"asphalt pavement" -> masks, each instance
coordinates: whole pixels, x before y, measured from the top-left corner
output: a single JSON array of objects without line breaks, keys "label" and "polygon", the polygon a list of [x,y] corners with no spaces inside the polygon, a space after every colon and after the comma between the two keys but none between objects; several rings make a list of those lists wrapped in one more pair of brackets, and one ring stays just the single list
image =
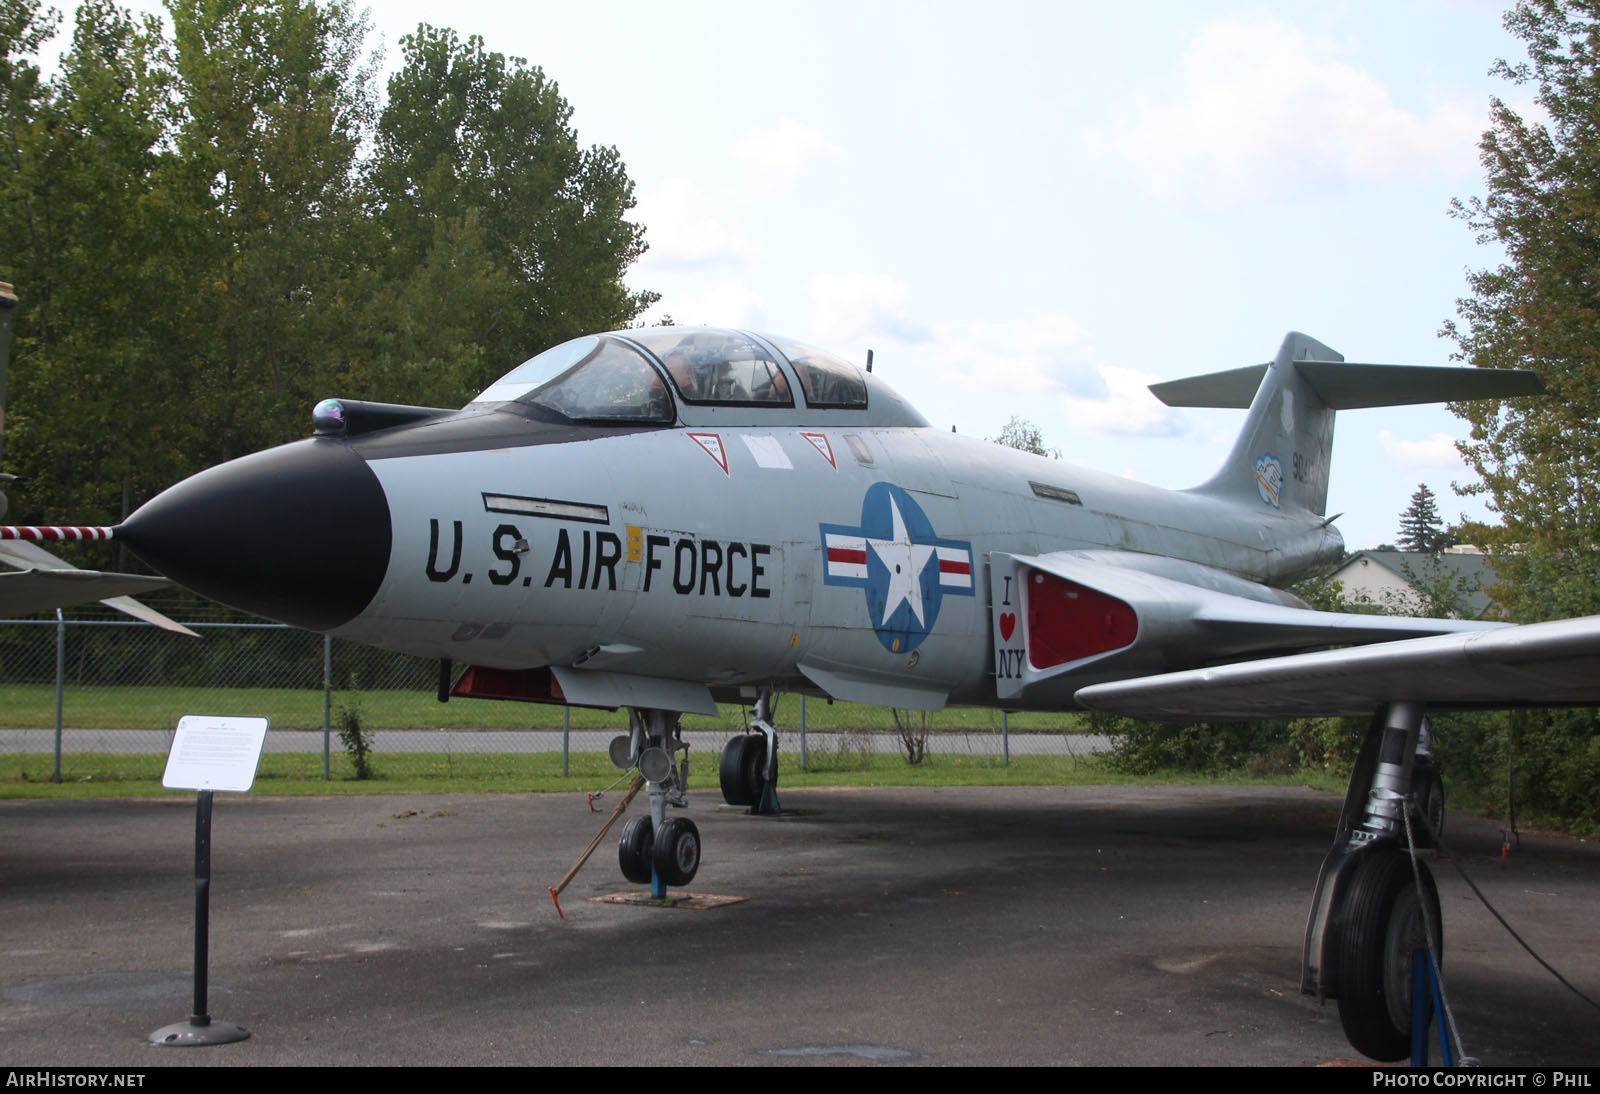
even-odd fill
[{"label": "asphalt pavement", "polygon": [[[1318,1065],[1350,1056],[1334,1009],[1298,993],[1301,934],[1317,869],[1337,818],[1337,796],[1297,788],[1072,788],[815,789],[783,791],[784,817],[751,818],[697,792],[688,811],[704,835],[705,861],[690,891],[745,899],[703,911],[590,902],[625,890],[609,838],[563,897],[561,920],[547,894],[603,822],[578,793],[278,798],[218,795],[215,821],[209,1012],[252,1031],[241,1044],[192,1049],[148,1047],[150,1032],[189,1015],[193,912],[193,801],[142,800],[0,801],[0,1064],[134,1067],[305,1064]],[[1600,1064],[1600,1014],[1562,989],[1502,932],[1448,863],[1439,863],[1448,989],[1468,1053],[1489,1064]],[[1592,943],[1600,892],[1600,853],[1591,843],[1527,836],[1502,869],[1497,825],[1452,814],[1446,839],[1493,902],[1575,985],[1600,998],[1600,952]]]}]

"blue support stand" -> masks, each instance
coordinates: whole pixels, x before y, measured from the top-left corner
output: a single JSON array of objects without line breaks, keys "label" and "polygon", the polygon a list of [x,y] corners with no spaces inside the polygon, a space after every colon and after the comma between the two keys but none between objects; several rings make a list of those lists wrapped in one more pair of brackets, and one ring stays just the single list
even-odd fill
[{"label": "blue support stand", "polygon": [[[1430,953],[1425,950],[1419,950],[1413,953],[1412,975],[1411,1067],[1427,1067],[1429,1020],[1426,1006],[1431,994],[1433,1014],[1441,1020],[1443,1015],[1443,1004],[1437,968]],[[1442,1019],[1438,1024],[1441,1065],[1445,1067],[1454,1067],[1448,1035]]]},{"label": "blue support stand", "polygon": [[775,815],[782,812],[777,798],[775,782],[764,782],[762,793],[759,801],[751,811],[754,815]]}]

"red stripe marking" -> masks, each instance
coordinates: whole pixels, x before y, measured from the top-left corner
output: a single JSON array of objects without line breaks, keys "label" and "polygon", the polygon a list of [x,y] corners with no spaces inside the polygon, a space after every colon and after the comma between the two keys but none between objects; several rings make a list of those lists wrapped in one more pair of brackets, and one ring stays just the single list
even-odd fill
[{"label": "red stripe marking", "polygon": [[827,558],[830,563],[847,564],[867,564],[867,554],[864,549],[857,549],[830,547],[827,553]]},{"label": "red stripe marking", "polygon": [[971,571],[970,564],[966,562],[940,559],[939,564],[939,569],[941,573],[949,573],[966,575],[970,575]]}]

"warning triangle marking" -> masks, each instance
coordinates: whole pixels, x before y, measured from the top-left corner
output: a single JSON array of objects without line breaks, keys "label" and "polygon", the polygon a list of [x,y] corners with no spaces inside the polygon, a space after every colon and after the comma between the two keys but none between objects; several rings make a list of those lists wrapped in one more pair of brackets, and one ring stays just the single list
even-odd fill
[{"label": "warning triangle marking", "polygon": [[802,438],[809,442],[814,449],[826,459],[830,466],[837,470],[836,460],[832,451],[830,442],[825,434],[809,432],[801,432]]},{"label": "warning triangle marking", "polygon": [[692,440],[716,462],[725,475],[729,474],[729,469],[726,453],[719,435],[715,433],[688,433],[688,437]]}]

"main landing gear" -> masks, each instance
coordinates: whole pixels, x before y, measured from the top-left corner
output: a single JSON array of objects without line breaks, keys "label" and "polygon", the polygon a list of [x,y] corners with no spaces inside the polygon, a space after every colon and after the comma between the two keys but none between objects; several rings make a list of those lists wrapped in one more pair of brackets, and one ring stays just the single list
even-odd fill
[{"label": "main landing gear", "polygon": [[[1412,1051],[1412,955],[1431,952],[1436,965],[1442,955],[1442,929],[1437,891],[1427,865],[1412,855],[1409,847],[1432,846],[1437,826],[1421,823],[1443,817],[1443,792],[1436,772],[1417,748],[1427,733],[1421,704],[1393,703],[1375,714],[1353,770],[1334,844],[1323,863],[1307,927],[1303,959],[1302,992],[1337,999],[1341,1022],[1351,1045],[1366,1055],[1384,1061],[1403,1059]],[[1422,1011],[1424,1027],[1431,1015],[1431,1004]]]},{"label": "main landing gear", "polygon": [[773,694],[769,691],[759,695],[749,732],[730,739],[723,749],[720,765],[720,782],[724,798],[728,805],[749,807],[751,814],[774,814],[780,812],[776,794],[777,772],[777,734],[770,721],[773,715]]},{"label": "main landing gear", "polygon": [[609,753],[614,764],[626,772],[636,766],[645,780],[651,808],[650,817],[632,817],[624,827],[618,844],[619,864],[625,879],[639,884],[650,883],[653,898],[665,899],[668,886],[688,885],[696,875],[702,854],[698,827],[687,817],[666,818],[666,806],[685,807],[689,768],[687,743],[682,740],[681,714],[669,711],[629,708],[630,734],[613,739]]}]

